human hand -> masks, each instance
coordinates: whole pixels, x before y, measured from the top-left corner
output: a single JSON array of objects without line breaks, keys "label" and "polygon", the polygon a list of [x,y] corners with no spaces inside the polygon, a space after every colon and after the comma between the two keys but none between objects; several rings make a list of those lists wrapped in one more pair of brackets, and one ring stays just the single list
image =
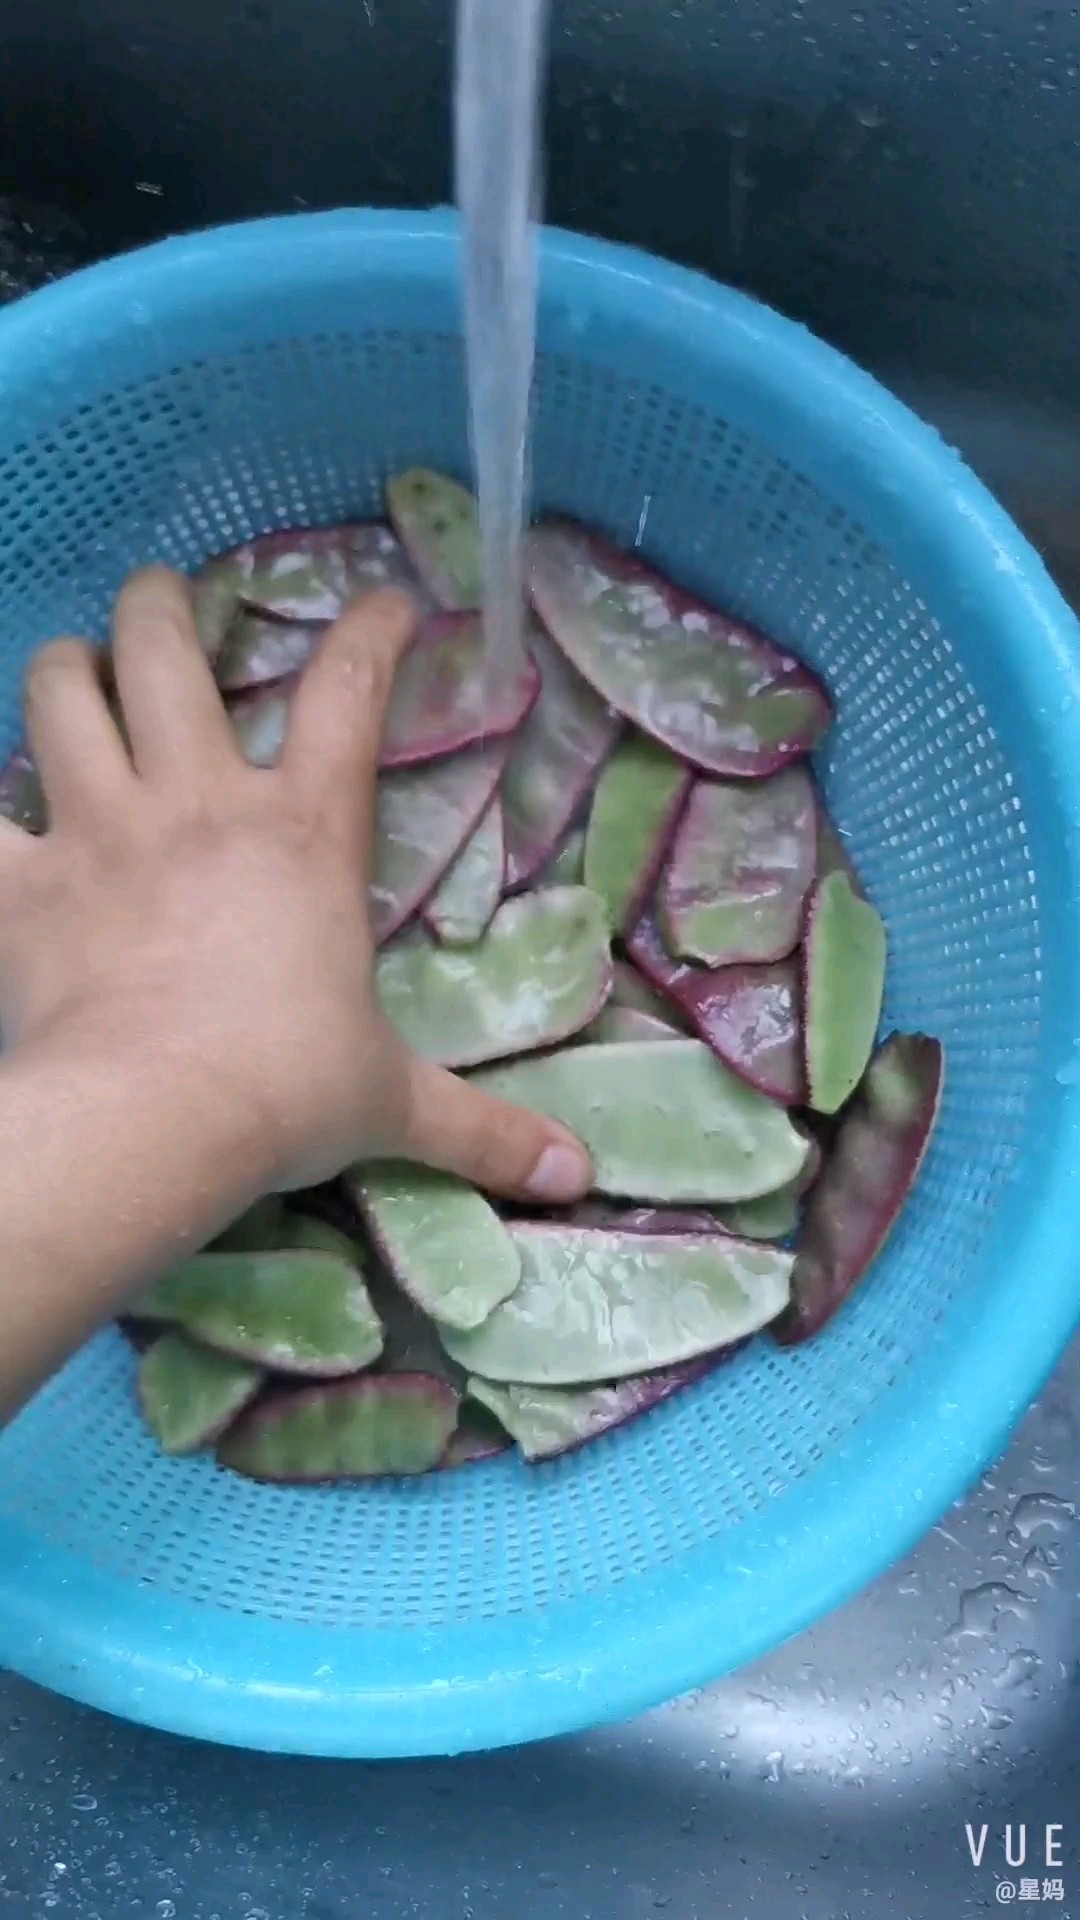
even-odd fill
[{"label": "human hand", "polygon": [[156,567],[133,577],[116,603],[112,659],[126,743],[105,701],[93,649],[78,640],[57,640],[36,655],[27,679],[27,726],[48,801],[51,830],[37,841],[0,821],[0,1023],[8,1048],[108,1058],[167,1093],[172,1081],[205,1095],[223,1193],[237,1191],[238,1168],[219,1164],[221,1142],[232,1140],[248,1187],[288,1190],[325,1180],[355,1159],[401,1155],[452,1171],[494,1192],[547,1204],[571,1201],[589,1186],[590,1166],[581,1146],[555,1124],[497,1101],[412,1055],[384,1020],[376,1000],[367,901],[380,730],[395,668],[413,632],[413,609],[402,595],[382,591],[355,605],[328,634],[296,695],[281,763],[272,771],[250,768],[241,756],[196,633],[184,579]]}]

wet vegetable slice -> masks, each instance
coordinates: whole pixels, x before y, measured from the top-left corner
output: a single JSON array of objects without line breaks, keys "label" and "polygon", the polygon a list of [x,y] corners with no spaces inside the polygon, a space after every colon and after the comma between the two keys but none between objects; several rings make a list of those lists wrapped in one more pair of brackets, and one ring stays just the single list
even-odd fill
[{"label": "wet vegetable slice", "polygon": [[370,895],[373,934],[377,944],[387,941],[424,905],[473,832],[495,795],[506,759],[507,742],[498,741],[419,767],[383,774],[379,780],[374,873]]},{"label": "wet vegetable slice", "polygon": [[917,1178],[937,1119],[944,1082],[944,1053],[940,1042],[923,1035],[892,1035],[876,1052],[854,1099],[844,1113],[823,1172],[806,1205],[799,1252],[793,1276],[791,1304],[774,1331],[782,1345],[800,1344],[821,1330],[848,1297],[881,1250]]},{"label": "wet vegetable slice", "polygon": [[810,1148],[784,1111],[729,1073],[700,1041],[679,1038],[672,1041],[581,1046],[484,1070],[475,1076],[476,1083],[495,1094],[562,1122],[581,1138],[594,1156],[597,1189],[610,1194],[644,1201],[722,1203],[772,1192],[801,1173]]},{"label": "wet vegetable slice", "polygon": [[464,1402],[460,1409],[458,1426],[448,1445],[440,1465],[446,1470],[473,1464],[494,1458],[508,1451],[512,1443],[503,1425],[484,1407],[474,1402]]},{"label": "wet vegetable slice", "polygon": [[320,625],[335,621],[358,593],[391,586],[406,589],[428,607],[416,573],[391,529],[381,522],[360,522],[330,527],[280,531],[260,537],[209,561],[196,578],[194,588],[197,623],[208,655],[216,661],[237,612],[245,609],[284,621]]},{"label": "wet vegetable slice", "polygon": [[775,1193],[736,1204],[723,1210],[722,1223],[731,1233],[750,1240],[777,1241],[788,1239],[797,1232],[800,1222],[799,1183],[790,1183]]},{"label": "wet vegetable slice", "polygon": [[503,781],[507,863],[506,886],[515,891],[529,884],[560,847],[595,784],[597,775],[617,740],[622,722],[565,660],[544,632],[534,625],[529,628],[527,644],[541,675],[540,696],[516,739]]},{"label": "wet vegetable slice", "polygon": [[567,835],[550,859],[534,876],[532,884],[537,887],[561,885],[578,885],[584,883],[585,830],[581,828],[573,828]]},{"label": "wet vegetable slice", "polygon": [[140,1406],[150,1431],[168,1455],[188,1455],[214,1443],[257,1393],[264,1379],[263,1369],[212,1350],[177,1331],[156,1338],[140,1359],[137,1383]]},{"label": "wet vegetable slice", "polygon": [[402,1373],[345,1380],[330,1385],[285,1393],[260,1401],[231,1428],[218,1448],[220,1464],[256,1480],[302,1484],[325,1483],[424,1473],[439,1465],[456,1426],[459,1398],[445,1382],[427,1375]]},{"label": "wet vegetable slice", "polygon": [[650,908],[626,941],[632,960],[649,981],[665,993],[721,1061],[749,1085],[787,1106],[799,1105],[805,1092],[799,965],[795,958],[766,965],[751,964],[711,969],[673,961],[668,954]]},{"label": "wet vegetable slice", "polygon": [[419,1052],[445,1066],[464,1067],[560,1043],[597,1016],[611,989],[611,966],[606,922],[601,902],[584,888],[553,888],[503,902],[482,940],[462,953],[435,944],[421,931],[411,932],[380,955],[376,986],[385,1014],[404,1039]]},{"label": "wet vegetable slice", "polygon": [[207,1253],[196,1256],[141,1294],[133,1305],[137,1318],[172,1324],[220,1352],[279,1371],[323,1378],[342,1376],[370,1365],[382,1351],[383,1334],[362,1276],[353,1264],[321,1252],[299,1250],[261,1253]]},{"label": "wet vegetable slice", "polygon": [[534,605],[559,647],[604,700],[703,773],[761,777],[808,753],[832,720],[826,691],[802,664],[750,627],[708,607],[602,537],[568,521],[554,520],[533,529],[527,540],[528,574]]},{"label": "wet vegetable slice", "polygon": [[[487,658],[478,615],[435,615],[425,623],[398,668],[384,726],[379,765],[384,769],[411,767],[459,752],[482,741],[496,740],[516,732],[537,696],[540,676],[527,655],[511,675],[493,673]],[[246,758],[255,766],[274,766],[283,747],[290,706],[300,681],[296,678],[253,689],[229,704],[233,726]]]},{"label": "wet vegetable slice", "polygon": [[496,797],[426,906],[423,917],[428,928],[441,943],[448,946],[471,946],[480,939],[492,920],[501,898],[505,863],[502,802]]},{"label": "wet vegetable slice", "polygon": [[419,1308],[444,1325],[467,1330],[477,1326],[518,1287],[521,1265],[513,1240],[497,1214],[480,1193],[455,1177],[401,1162],[383,1162],[356,1167],[349,1181],[378,1249],[402,1289]]},{"label": "wet vegetable slice", "polygon": [[635,921],[652,890],[664,854],[693,782],[692,772],[663,747],[641,735],[630,734],[616,748],[597,782],[589,819],[585,849],[585,883],[605,900],[613,930],[621,932]]},{"label": "wet vegetable slice", "polygon": [[523,1263],[519,1289],[476,1330],[443,1334],[448,1353],[475,1376],[516,1385],[571,1386],[618,1379],[697,1358],[740,1340],[768,1325],[788,1303],[793,1256],[779,1249],[722,1236],[644,1236],[547,1224],[515,1223],[510,1229]]},{"label": "wet vegetable slice", "polygon": [[276,1250],[308,1250],[331,1255],[351,1266],[357,1266],[363,1256],[358,1241],[325,1219],[289,1210],[283,1214],[282,1224],[276,1241]]},{"label": "wet vegetable slice", "polygon": [[611,1384],[577,1389],[498,1384],[472,1376],[468,1382],[469,1397],[495,1416],[527,1461],[549,1460],[575,1450],[606,1433],[629,1422],[706,1376],[719,1361],[716,1355]]},{"label": "wet vegetable slice", "polygon": [[215,678],[222,693],[237,693],[295,677],[310,662],[324,631],[323,627],[276,620],[241,610],[230,627],[214,663]]},{"label": "wet vegetable slice", "polygon": [[690,1024],[674,999],[653,989],[636,967],[621,959],[614,961],[611,1006],[638,1011],[662,1023],[673,1023],[685,1032]]},{"label": "wet vegetable slice", "polygon": [[582,1037],[585,1042],[595,1044],[616,1044],[635,1041],[652,1042],[682,1038],[679,1029],[669,1022],[632,1008],[616,1006],[609,1003],[594,1022],[584,1030]]},{"label": "wet vegetable slice", "polygon": [[770,962],[786,958],[800,941],[807,893],[815,877],[818,847],[818,820],[812,783],[804,768],[791,766],[767,780],[753,782],[699,781],[694,784],[668,853],[658,893],[659,919],[667,947],[674,956],[715,968],[745,962]]},{"label": "wet vegetable slice", "polygon": [[476,610],[482,605],[483,596],[478,519],[475,500],[466,488],[448,477],[426,469],[416,468],[401,474],[387,484],[387,503],[394,528],[422,581],[441,606],[449,610]]},{"label": "wet vegetable slice", "polygon": [[32,834],[41,834],[47,829],[47,812],[44,792],[36,765],[27,747],[20,745],[13,752],[0,773],[0,817],[8,820]]},{"label": "wet vegetable slice", "polygon": [[810,1106],[825,1114],[836,1114],[853,1092],[871,1055],[883,1001],[886,963],[886,934],[875,908],[856,892],[844,871],[836,870],[815,888],[810,901],[803,958],[804,968],[806,1069]]}]

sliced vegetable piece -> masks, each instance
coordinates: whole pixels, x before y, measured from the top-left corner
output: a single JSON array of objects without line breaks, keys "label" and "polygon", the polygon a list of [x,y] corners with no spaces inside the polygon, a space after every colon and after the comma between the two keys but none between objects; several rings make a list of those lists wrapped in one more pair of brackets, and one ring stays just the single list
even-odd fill
[{"label": "sliced vegetable piece", "polygon": [[770,962],[786,958],[800,941],[807,893],[816,876],[818,823],[812,781],[803,767],[789,767],[768,779],[754,782],[696,781],[671,843],[658,893],[659,919],[668,949],[675,957],[717,967],[746,962]]},{"label": "sliced vegetable piece", "polygon": [[675,1039],[682,1037],[678,1029],[669,1022],[631,1008],[616,1006],[609,1003],[582,1035],[583,1041],[593,1044],[615,1044],[634,1041],[650,1042]]},{"label": "sliced vegetable piece", "polygon": [[693,773],[662,746],[640,734],[630,734],[620,742],[601,774],[593,798],[585,846],[585,882],[605,900],[613,930],[620,933],[635,922],[652,890],[666,850],[693,783]]},{"label": "sliced vegetable piece", "polygon": [[570,831],[552,856],[533,878],[532,884],[538,888],[559,885],[579,885],[584,883],[584,866],[585,832],[583,828],[575,828]]},{"label": "sliced vegetable piece", "polygon": [[320,1252],[300,1250],[262,1253],[206,1253],[193,1258],[142,1293],[132,1305],[137,1318],[173,1324],[218,1351],[276,1370],[321,1378],[332,1378],[357,1371],[377,1360],[383,1345],[382,1330],[359,1270],[345,1260]]},{"label": "sliced vegetable piece", "polygon": [[[515,732],[532,706],[539,688],[539,674],[527,654],[510,675],[493,672],[485,650],[480,617],[472,614],[434,615],[423,625],[397,671],[384,725],[380,764],[383,769],[411,767],[461,751],[481,741],[497,740]],[[249,763],[265,767],[275,764],[283,746],[290,705],[300,681],[296,678],[252,690],[232,701],[230,709],[234,729]]]},{"label": "sliced vegetable piece", "polygon": [[290,1209],[284,1212],[276,1246],[277,1250],[307,1250],[329,1254],[356,1268],[362,1260],[362,1251],[357,1240],[327,1220]]},{"label": "sliced vegetable piece", "polygon": [[937,1119],[944,1083],[944,1053],[940,1042],[924,1035],[893,1035],[876,1052],[854,1099],[844,1113],[824,1169],[807,1202],[799,1251],[793,1276],[791,1305],[774,1331],[782,1345],[797,1345],[822,1329],[855,1288],[881,1250],[917,1179]]},{"label": "sliced vegetable piece", "polygon": [[472,1376],[467,1385],[470,1398],[489,1411],[509,1434],[526,1460],[536,1462],[562,1456],[643,1414],[707,1375],[727,1354],[712,1355],[609,1385],[578,1388],[541,1387],[510,1384],[504,1386]]},{"label": "sliced vegetable piece", "polygon": [[387,941],[424,905],[472,833],[494,797],[507,756],[507,742],[497,741],[420,767],[383,774],[379,779],[374,874],[370,895],[373,934],[377,944]]},{"label": "sliced vegetable piece", "polygon": [[262,1369],[213,1350],[177,1331],[158,1337],[142,1356],[138,1371],[138,1394],[146,1424],[165,1452],[171,1455],[192,1454],[214,1443],[257,1393],[265,1377]]},{"label": "sliced vegetable piece", "polygon": [[680,1038],[672,1041],[583,1046],[486,1069],[475,1076],[476,1085],[563,1123],[579,1136],[593,1155],[598,1190],[641,1201],[720,1203],[769,1193],[800,1174],[810,1149],[784,1111],[728,1072],[700,1041]]},{"label": "sliced vegetable piece", "polygon": [[271,1251],[281,1246],[285,1223],[285,1210],[283,1200],[277,1195],[267,1195],[260,1199],[226,1229],[213,1244],[214,1251],[235,1253]]},{"label": "sliced vegetable piece", "polygon": [[559,848],[588,795],[621,730],[621,721],[565,660],[535,622],[528,629],[527,644],[541,675],[541,690],[536,703],[516,739],[503,782],[508,890],[518,890],[529,884]]},{"label": "sliced vegetable piece", "polygon": [[668,955],[650,908],[627,938],[628,951],[639,970],[674,1003],[697,1033],[730,1070],[771,1099],[792,1106],[800,1103],[805,1093],[799,967],[795,958],[766,965],[746,965],[708,969],[674,961]]},{"label": "sliced vegetable piece", "polygon": [[438,946],[419,930],[411,932],[381,954],[377,967],[377,987],[383,1011],[413,1049],[447,1067],[465,1067],[556,1044],[585,1027],[603,1007],[612,983],[606,919],[600,900],[584,888],[555,888],[503,902],[483,938],[465,953]]},{"label": "sliced vegetable piece", "polygon": [[826,1115],[838,1112],[858,1085],[871,1054],[883,1003],[886,963],[886,937],[883,923],[873,906],[858,895],[844,871],[834,871],[815,888],[810,901],[803,958],[804,970],[806,1071],[810,1106]]},{"label": "sliced vegetable piece", "polygon": [[520,1276],[520,1259],[511,1236],[490,1204],[473,1188],[455,1177],[403,1162],[375,1162],[355,1168],[349,1182],[378,1250],[401,1287],[419,1308],[444,1325],[467,1330],[477,1326],[516,1289]]},{"label": "sliced vegetable piece", "polygon": [[649,1235],[725,1234],[728,1230],[723,1226],[719,1213],[703,1209],[614,1206],[605,1202],[589,1200],[580,1203],[571,1210],[567,1223],[572,1225],[597,1227],[634,1234]]},{"label": "sliced vegetable piece", "polygon": [[377,1368],[381,1372],[430,1374],[447,1382],[459,1394],[464,1393],[466,1372],[453,1362],[442,1345],[436,1323],[406,1295],[376,1254],[369,1280],[371,1295],[385,1332],[385,1346]]},{"label": "sliced vegetable piece", "polygon": [[610,1005],[615,1007],[638,1011],[662,1023],[672,1023],[684,1032],[688,1030],[688,1023],[682,1010],[674,999],[654,990],[635,966],[624,960],[616,959],[613,965],[613,985]]},{"label": "sliced vegetable piece", "polygon": [[527,653],[523,653],[509,674],[490,661],[485,645],[481,617],[474,613],[435,614],[424,623],[397,671],[385,723],[381,765],[385,767],[412,765],[458,751],[481,741],[499,739],[517,731],[536,700],[540,684],[538,670]]},{"label": "sliced vegetable piece", "polygon": [[217,633],[218,645],[207,648],[214,659],[238,609],[244,608],[285,621],[324,625],[338,618],[350,601],[362,592],[390,586],[406,589],[428,609],[429,604],[407,555],[389,527],[380,522],[360,522],[322,528],[282,530],[262,536],[213,559],[199,572],[194,585],[197,619],[207,640]]},{"label": "sliced vegetable piece", "polygon": [[446,1470],[485,1461],[507,1452],[511,1445],[510,1437],[498,1419],[484,1407],[468,1400],[461,1405],[458,1426],[448,1445],[440,1465]]},{"label": "sliced vegetable piece", "polygon": [[294,677],[309,663],[325,630],[322,626],[285,622],[242,610],[232,622],[214,662],[214,672],[219,688],[225,693],[235,693]]},{"label": "sliced vegetable piece", "polygon": [[442,944],[455,947],[473,945],[480,939],[492,920],[501,897],[505,864],[502,804],[497,796],[428,903],[423,916],[426,926]]},{"label": "sliced vegetable piece", "polygon": [[315,1484],[424,1473],[439,1465],[456,1426],[459,1398],[445,1382],[423,1374],[375,1375],[281,1394],[260,1401],[230,1429],[218,1448],[219,1463],[250,1478],[270,1482]]},{"label": "sliced vegetable piece", "polygon": [[710,1354],[767,1326],[788,1303],[793,1256],[781,1250],[723,1236],[646,1236],[541,1223],[514,1223],[510,1229],[522,1259],[522,1278],[517,1292],[476,1329],[468,1333],[445,1331],[443,1341],[454,1360],[486,1380],[524,1385],[571,1386],[618,1379]]},{"label": "sliced vegetable piece", "polygon": [[482,605],[483,595],[479,530],[476,503],[471,493],[457,482],[431,470],[415,468],[389,481],[386,491],[390,516],[399,538],[423,582],[441,606],[449,610],[476,610]]},{"label": "sliced vegetable piece", "polygon": [[535,528],[527,539],[528,573],[533,601],[547,629],[576,668],[604,700],[691,765],[707,773],[761,777],[806,754],[816,744],[832,719],[828,695],[807,669],[752,628],[710,608],[662,578],[636,556],[623,553],[605,539],[571,522],[554,520]]},{"label": "sliced vegetable piece", "polygon": [[722,1212],[723,1225],[732,1233],[751,1240],[772,1241],[786,1240],[797,1232],[801,1215],[798,1183],[790,1183],[775,1193],[735,1204]]},{"label": "sliced vegetable piece", "polygon": [[47,811],[44,792],[36,765],[27,747],[21,744],[12,753],[0,773],[0,818],[7,819],[31,834],[45,833],[47,826]]}]

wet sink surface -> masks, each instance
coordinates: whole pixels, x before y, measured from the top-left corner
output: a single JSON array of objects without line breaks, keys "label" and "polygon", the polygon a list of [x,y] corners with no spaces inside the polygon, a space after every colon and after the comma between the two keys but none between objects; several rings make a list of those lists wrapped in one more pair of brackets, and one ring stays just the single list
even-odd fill
[{"label": "wet sink surface", "polygon": [[[903,1564],[852,1604],[757,1667],[627,1725],[526,1750],[465,1760],[380,1766],[243,1756],[131,1728],[0,1677],[0,1912],[80,1920],[352,1920],[438,1914],[440,1920],[502,1920],[525,1913],[541,1920],[716,1920],[760,1914],[770,1920],[952,1920],[1000,1904],[999,1879],[1059,1913],[1080,1915],[1080,1607],[1080,1341],[1003,1459]],[[1003,1857],[1005,1823],[1027,1826],[1027,1860],[1015,1869]],[[988,1829],[980,1866],[971,1864],[965,1824]],[[1044,1863],[1046,1826],[1062,1863]]]}]

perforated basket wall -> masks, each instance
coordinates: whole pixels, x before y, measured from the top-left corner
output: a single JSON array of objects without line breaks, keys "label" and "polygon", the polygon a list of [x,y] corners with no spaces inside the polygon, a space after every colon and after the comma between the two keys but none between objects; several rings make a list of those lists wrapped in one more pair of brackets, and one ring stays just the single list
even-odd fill
[{"label": "perforated basket wall", "polygon": [[[941,1129],[919,1188],[874,1276],[825,1338],[793,1355],[761,1342],[712,1380],[582,1454],[531,1472],[506,1459],[417,1484],[306,1492],[250,1486],[203,1461],[168,1463],[144,1434],[131,1397],[132,1356],[111,1331],[78,1356],[0,1441],[0,1659],[101,1705],[211,1737],[324,1752],[387,1753],[450,1749],[526,1737],[625,1712],[753,1656],[878,1571],[976,1472],[1054,1359],[1076,1316],[1071,1231],[1077,1114],[1078,728],[1072,622],[1030,551],[950,453],[852,368],[776,315],[642,257],[553,236],[547,243],[534,463],[537,501],[584,517],[643,550],[681,581],[750,617],[824,671],[840,718],[823,770],[831,801],[891,935],[887,1022],[942,1035],[950,1072]],[[17,735],[19,670],[37,642],[63,628],[104,633],[110,598],[129,567],[155,557],[186,567],[260,529],[377,513],[385,475],[414,461],[467,470],[453,227],[441,217],[338,215],[277,222],[169,244],[54,288],[0,319],[0,747]]]}]

